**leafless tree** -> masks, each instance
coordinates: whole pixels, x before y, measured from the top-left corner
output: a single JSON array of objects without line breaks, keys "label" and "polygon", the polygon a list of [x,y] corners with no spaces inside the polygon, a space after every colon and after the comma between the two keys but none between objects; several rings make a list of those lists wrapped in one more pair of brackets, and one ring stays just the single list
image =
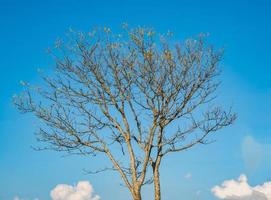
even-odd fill
[{"label": "leafless tree", "polygon": [[125,25],[120,34],[113,34],[109,28],[98,28],[91,32],[85,33],[72,31],[64,41],[57,41],[55,49],[51,51],[55,62],[55,74],[43,77],[45,83],[43,88],[37,88],[26,84],[26,89],[18,96],[13,101],[20,111],[33,113],[42,123],[38,135],[38,139],[46,144],[46,148],[80,154],[94,156],[102,154],[108,157],[112,165],[96,172],[110,169],[119,173],[124,183],[128,188],[134,200],[141,200],[141,189],[144,184],[150,183],[154,185],[154,192],[155,200],[161,200],[159,168],[164,157],[171,153],[184,151],[198,144],[205,144],[208,135],[233,123],[236,116],[231,110],[227,111],[215,106],[216,89],[219,85],[220,63],[223,52],[214,48],[206,43],[206,37],[201,35],[193,39],[189,39],[181,43],[174,41],[171,34],[157,34],[150,28],[129,28]]}]

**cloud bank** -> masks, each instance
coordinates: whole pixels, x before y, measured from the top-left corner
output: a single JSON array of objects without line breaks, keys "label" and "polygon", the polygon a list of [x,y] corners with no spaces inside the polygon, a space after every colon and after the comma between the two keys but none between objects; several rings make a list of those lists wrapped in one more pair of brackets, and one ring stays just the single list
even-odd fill
[{"label": "cloud bank", "polygon": [[73,186],[65,184],[60,184],[55,187],[50,193],[52,200],[100,200],[100,197],[97,195],[93,195],[94,191],[92,185],[87,181],[79,181],[76,186]]},{"label": "cloud bank", "polygon": [[222,183],[221,186],[216,186],[212,188],[212,192],[218,199],[233,200],[271,200],[271,182],[267,182],[262,185],[258,185],[254,187],[250,186],[248,183],[247,177],[245,175],[241,175],[237,180],[227,180]]}]

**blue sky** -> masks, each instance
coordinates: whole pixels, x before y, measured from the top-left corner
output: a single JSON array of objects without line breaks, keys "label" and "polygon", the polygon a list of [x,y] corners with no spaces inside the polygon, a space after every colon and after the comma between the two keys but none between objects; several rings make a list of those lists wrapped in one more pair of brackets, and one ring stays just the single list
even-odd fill
[{"label": "blue sky", "polygon": [[[102,0],[88,1],[79,0],[75,1],[64,0],[30,1],[0,0],[0,70],[0,200],[11,200],[16,195],[31,199],[37,197],[41,200],[50,200],[49,193],[58,183],[74,184],[81,180],[89,180],[96,191],[104,200],[109,199],[126,200],[130,198],[129,194],[120,184],[118,176],[110,173],[95,175],[83,175],[82,168],[88,168],[92,169],[100,165],[100,161],[87,158],[74,157],[66,157],[56,152],[34,152],[30,147],[36,145],[34,134],[35,128],[35,123],[31,116],[19,115],[11,103],[12,95],[21,91],[19,80],[26,80],[35,83],[38,79],[37,68],[48,68],[50,59],[45,50],[52,46],[57,38],[64,36],[69,27],[79,30],[87,31],[97,25],[105,25],[118,30],[122,22],[126,22],[132,26],[141,25],[153,26],[159,32],[173,31],[176,38],[182,39],[202,33],[210,32],[210,41],[218,47],[225,47],[225,57],[223,63],[222,85],[219,92],[219,101],[224,105],[233,105],[234,109],[238,114],[238,119],[233,126],[221,131],[213,137],[217,142],[207,146],[199,146],[192,150],[167,158],[166,165],[162,165],[162,185],[164,200],[172,200],[183,199],[192,200],[197,199],[206,200],[215,199],[209,190],[214,186],[219,184],[225,180],[238,177],[242,173],[246,174],[251,185],[261,184],[271,180],[271,115],[271,75],[271,11],[271,2],[266,0],[252,1],[235,1],[231,0],[223,1],[177,1],[172,0],[106,1]],[[151,198],[150,188],[144,189],[144,198]],[[191,178],[185,178],[186,174],[191,174]],[[197,195],[197,191],[202,191]]]}]

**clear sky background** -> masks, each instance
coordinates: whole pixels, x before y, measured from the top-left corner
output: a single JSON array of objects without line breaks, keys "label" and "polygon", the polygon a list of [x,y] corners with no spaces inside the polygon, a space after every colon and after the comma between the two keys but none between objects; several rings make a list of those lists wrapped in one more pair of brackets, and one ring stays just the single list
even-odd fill
[{"label": "clear sky background", "polygon": [[[209,189],[227,179],[237,178],[241,173],[246,174],[251,185],[261,184],[271,180],[271,54],[271,0],[245,1],[237,0],[213,1],[141,0],[137,1],[127,0],[112,1],[98,0],[94,1],[73,0],[20,1],[10,0],[0,0],[0,177],[0,200],[12,200],[15,195],[30,199],[37,197],[41,200],[50,200],[49,193],[58,183],[74,184],[81,180],[88,180],[103,200],[125,200],[130,199],[129,193],[121,186],[118,175],[107,173],[96,175],[84,175],[82,168],[92,169],[101,166],[101,162],[87,158],[74,157],[63,157],[63,154],[55,152],[36,152],[30,148],[37,144],[33,134],[36,128],[33,119],[29,116],[18,114],[11,102],[13,94],[18,93],[21,89],[19,81],[24,80],[35,83],[38,79],[37,68],[47,69],[51,59],[45,52],[48,47],[52,47],[57,38],[64,36],[69,27],[79,30],[87,31],[97,25],[106,25],[117,31],[123,21],[132,26],[143,25],[152,26],[159,32],[173,31],[176,38],[182,39],[202,33],[210,32],[210,41],[218,47],[225,47],[225,56],[223,64],[222,86],[219,91],[219,101],[226,106],[233,105],[234,109],[238,114],[238,119],[233,126],[221,131],[212,137],[216,142],[207,146],[199,146],[192,150],[174,156],[168,157],[161,169],[162,187],[164,200],[196,200],[211,200],[215,199]],[[152,196],[148,186],[144,191],[144,197],[149,200]]]}]

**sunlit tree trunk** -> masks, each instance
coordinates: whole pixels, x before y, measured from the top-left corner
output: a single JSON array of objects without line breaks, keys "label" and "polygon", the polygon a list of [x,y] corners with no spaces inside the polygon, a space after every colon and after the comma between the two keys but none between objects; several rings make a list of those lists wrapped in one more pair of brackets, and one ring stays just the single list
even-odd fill
[{"label": "sunlit tree trunk", "polygon": [[141,193],[137,194],[133,197],[134,199],[135,200],[141,200],[142,198],[141,199],[141,194],[139,194]]},{"label": "sunlit tree trunk", "polygon": [[133,194],[133,200],[141,200],[142,199],[141,196],[141,187],[136,186],[134,191]]},{"label": "sunlit tree trunk", "polygon": [[161,200],[161,193],[160,178],[159,169],[161,161],[161,157],[158,157],[156,162],[153,168],[153,172],[154,188],[154,194],[155,200]]}]

